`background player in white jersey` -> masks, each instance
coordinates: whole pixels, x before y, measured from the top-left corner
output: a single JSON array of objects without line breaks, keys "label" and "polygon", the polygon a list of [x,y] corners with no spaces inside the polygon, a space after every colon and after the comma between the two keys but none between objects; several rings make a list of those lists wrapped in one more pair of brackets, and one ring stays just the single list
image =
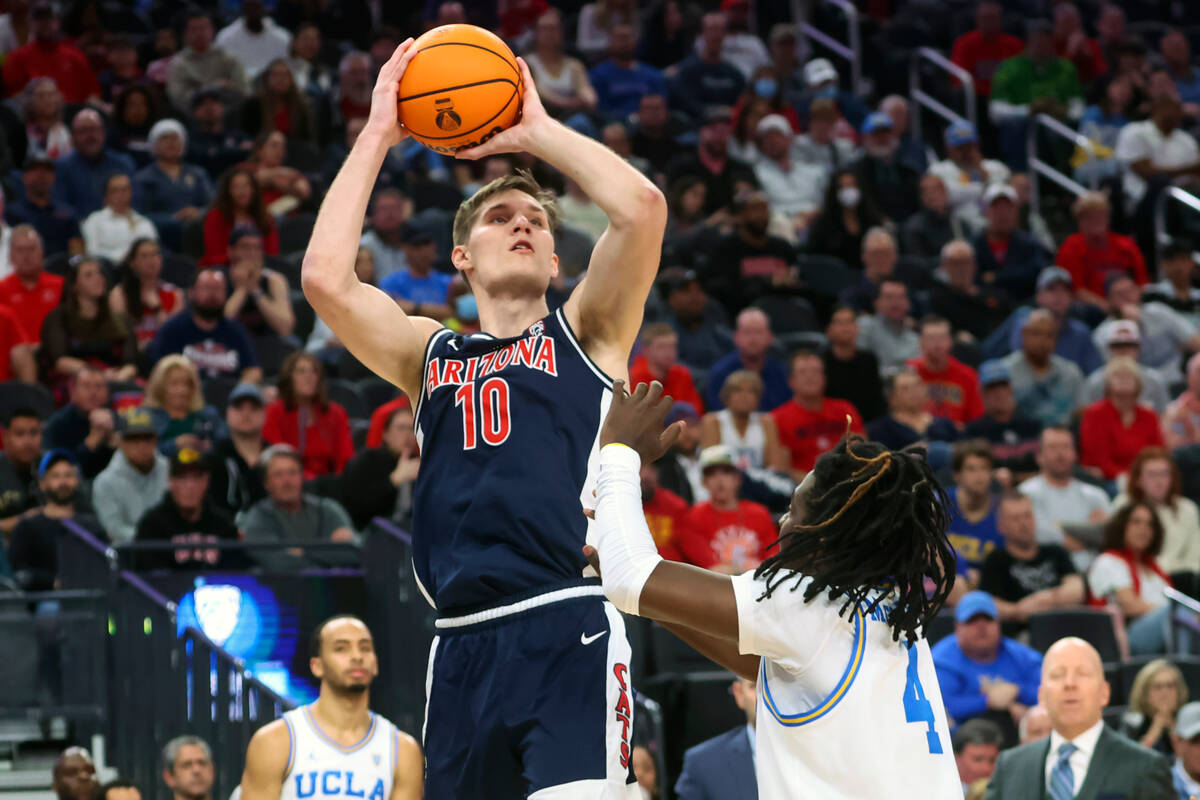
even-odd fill
[{"label": "background player in white jersey", "polygon": [[[765,800],[815,796],[827,800],[878,798],[928,800],[962,797],[936,674],[921,628],[946,601],[954,575],[954,556],[946,537],[945,497],[920,453],[891,450],[849,435],[821,458],[794,493],[790,511],[782,522],[778,550],[754,572],[732,577],[660,559],[640,508],[640,461],[657,459],[678,435],[678,425],[662,430],[671,402],[657,383],[638,387],[630,398],[618,383],[602,432],[596,510],[598,553],[587,547],[590,561],[603,565],[604,592],[620,610],[658,620],[694,647],[743,677],[758,680],[756,756],[759,796]],[[925,579],[932,579],[934,590],[927,594]]]},{"label": "background player in white jersey", "polygon": [[323,622],[312,635],[310,668],[321,683],[317,701],[291,711],[255,732],[249,745],[241,785],[241,800],[352,800],[419,800],[423,795],[423,758],[415,739],[397,730],[392,723],[369,710],[369,686],[378,673],[378,663],[370,631],[362,621],[352,616],[337,616]]}]

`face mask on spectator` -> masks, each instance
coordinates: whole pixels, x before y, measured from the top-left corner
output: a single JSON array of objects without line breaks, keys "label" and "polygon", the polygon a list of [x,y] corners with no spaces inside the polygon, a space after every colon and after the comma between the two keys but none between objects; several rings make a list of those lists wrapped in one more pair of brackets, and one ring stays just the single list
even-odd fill
[{"label": "face mask on spectator", "polygon": [[777,91],[777,83],[774,79],[768,78],[763,78],[756,81],[754,85],[754,90],[756,95],[763,98],[773,98]]},{"label": "face mask on spectator", "polygon": [[466,294],[458,297],[455,302],[456,316],[461,320],[468,320],[472,321],[478,319],[478,313],[477,300],[473,294]]},{"label": "face mask on spectator", "polygon": [[839,188],[837,196],[840,204],[846,208],[855,208],[859,204],[861,197],[860,188],[853,186]]}]

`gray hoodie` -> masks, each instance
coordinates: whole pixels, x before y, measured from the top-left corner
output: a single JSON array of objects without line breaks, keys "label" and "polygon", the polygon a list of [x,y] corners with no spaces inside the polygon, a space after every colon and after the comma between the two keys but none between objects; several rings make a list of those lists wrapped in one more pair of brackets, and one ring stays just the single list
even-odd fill
[{"label": "gray hoodie", "polygon": [[93,503],[98,518],[113,543],[120,545],[134,540],[138,521],[147,510],[161,501],[167,489],[168,461],[164,455],[156,452],[154,466],[148,474],[144,474],[129,463],[123,452],[118,449],[108,465],[95,479],[93,485]]}]

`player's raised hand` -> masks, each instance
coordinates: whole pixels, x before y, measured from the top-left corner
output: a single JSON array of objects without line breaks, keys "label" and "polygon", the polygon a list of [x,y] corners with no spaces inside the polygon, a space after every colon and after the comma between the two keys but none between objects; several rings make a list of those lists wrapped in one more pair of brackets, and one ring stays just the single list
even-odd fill
[{"label": "player's raised hand", "polygon": [[409,37],[397,47],[390,58],[381,66],[372,95],[371,106],[364,132],[369,131],[382,136],[389,147],[399,143],[407,136],[407,132],[398,120],[398,97],[399,83],[409,63],[417,52],[413,47],[413,38]]},{"label": "player's raised hand", "polygon": [[675,403],[670,396],[664,395],[661,383],[655,381],[637,386],[631,396],[626,392],[624,380],[615,380],[613,387],[613,396],[609,411],[602,425],[600,436],[600,446],[615,443],[623,444],[637,451],[641,457],[643,463],[651,463],[663,455],[677,440],[682,430],[683,422],[677,422],[664,429],[665,418]]},{"label": "player's raised hand", "polygon": [[535,150],[534,144],[535,138],[541,128],[554,121],[546,111],[537,92],[531,73],[523,58],[518,57],[517,62],[521,73],[523,98],[520,116],[516,123],[478,146],[457,151],[454,157],[474,160],[498,154],[520,152],[531,152]]}]

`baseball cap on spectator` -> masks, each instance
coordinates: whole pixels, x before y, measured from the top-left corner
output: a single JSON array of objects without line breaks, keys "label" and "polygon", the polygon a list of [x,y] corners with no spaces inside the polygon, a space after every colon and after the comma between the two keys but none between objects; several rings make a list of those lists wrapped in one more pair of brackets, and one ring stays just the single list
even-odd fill
[{"label": "baseball cap on spectator", "polygon": [[147,137],[147,141],[152,151],[160,137],[171,133],[175,133],[180,137],[186,148],[187,138],[186,128],[178,121],[170,118],[160,120],[151,127]]},{"label": "baseball cap on spectator", "polygon": [[1133,280],[1129,275],[1123,272],[1113,272],[1106,278],[1104,286],[1106,296],[1111,291],[1111,287],[1116,283],[1120,281]]},{"label": "baseball cap on spectator", "polygon": [[722,468],[737,469],[732,451],[727,445],[717,444],[706,448],[700,452],[699,465],[703,474],[707,474],[711,469]]},{"label": "baseball cap on spectator", "polygon": [[244,238],[249,237],[261,237],[261,233],[257,227],[247,224],[241,224],[235,226],[230,233],[228,243],[231,247]]},{"label": "baseball cap on spectator", "polygon": [[973,143],[977,143],[979,141],[976,129],[972,124],[965,122],[961,122],[950,125],[946,130],[944,134],[944,140],[947,147],[957,147]]},{"label": "baseball cap on spectator", "polygon": [[191,95],[190,106],[193,111],[204,102],[211,99],[212,100],[223,101],[222,93],[216,88],[207,87],[199,89]]},{"label": "baseball cap on spectator", "polygon": [[1018,203],[1018,196],[1015,189],[1007,184],[997,183],[993,183],[988,187],[983,196],[983,207],[990,207],[997,199],[1004,198],[1015,204]]},{"label": "baseball cap on spectator", "polygon": [[658,277],[657,283],[665,298],[674,292],[688,287],[699,280],[697,274],[694,270],[679,267],[670,267],[663,270]]},{"label": "baseball cap on spectator", "polygon": [[1057,266],[1049,266],[1042,269],[1037,278],[1036,287],[1039,292],[1055,284],[1060,283],[1064,284],[1071,288],[1074,286],[1072,277],[1068,271],[1061,267]]},{"label": "baseball cap on spectator", "polygon": [[434,241],[433,236],[426,230],[420,227],[408,223],[402,230],[400,240],[402,244],[417,246],[430,243]]},{"label": "baseball cap on spectator", "polygon": [[34,152],[30,152],[26,157],[23,163],[23,170],[27,171],[35,168],[42,167],[55,171],[55,164],[53,160],[43,152],[42,153]]},{"label": "baseball cap on spectator", "polygon": [[700,416],[697,410],[691,403],[684,401],[678,401],[673,406],[666,419],[666,424],[669,425],[682,420],[687,421],[699,421]]},{"label": "baseball cap on spectator", "polygon": [[881,112],[872,112],[865,120],[862,127],[862,135],[870,134],[880,130],[892,130],[894,127],[894,121],[888,114]]},{"label": "baseball cap on spectator", "polygon": [[1189,702],[1181,707],[1177,712],[1175,724],[1175,731],[1181,739],[1190,740],[1200,734],[1200,702]]},{"label": "baseball cap on spectator", "polygon": [[193,448],[185,447],[179,449],[171,458],[169,464],[169,477],[178,477],[188,473],[201,472],[207,473],[209,469],[201,453]]},{"label": "baseball cap on spectator", "polygon": [[981,614],[985,615],[993,619],[998,619],[998,611],[994,600],[990,594],[979,590],[966,593],[959,602],[955,610],[955,621],[959,623],[966,622]]},{"label": "baseball cap on spectator", "polygon": [[1130,320],[1117,320],[1110,326],[1105,343],[1110,346],[1117,345],[1137,345],[1141,344],[1140,333],[1137,323]]},{"label": "baseball cap on spectator", "polygon": [[832,63],[827,58],[816,58],[808,62],[804,68],[804,78],[808,87],[815,87],[830,81],[838,80],[838,74]]},{"label": "baseball cap on spectator", "polygon": [[254,384],[243,382],[236,385],[230,394],[227,400],[227,405],[232,405],[244,399],[250,399],[256,401],[260,406],[265,405],[264,398],[260,388]]},{"label": "baseball cap on spectator", "polygon": [[118,430],[123,437],[144,436],[157,436],[157,428],[154,424],[153,419],[148,409],[139,406],[127,409],[121,413],[118,419]]},{"label": "baseball cap on spectator", "polygon": [[1010,373],[1008,367],[1000,360],[994,359],[985,362],[980,366],[979,373],[980,384],[982,388],[1003,383],[1007,384],[1011,382]]},{"label": "baseball cap on spectator", "polygon": [[38,470],[38,475],[39,479],[44,478],[47,472],[57,464],[65,460],[78,468],[78,462],[74,454],[70,451],[63,448],[55,448],[45,453],[39,463]]},{"label": "baseball cap on spectator", "polygon": [[732,109],[728,106],[719,105],[717,106],[711,106],[706,109],[704,113],[704,124],[723,123],[729,123],[732,119]]},{"label": "baseball cap on spectator", "polygon": [[770,131],[777,131],[786,135],[791,135],[792,129],[788,121],[783,115],[777,114],[767,114],[757,123],[756,130],[757,135],[763,135]]}]

